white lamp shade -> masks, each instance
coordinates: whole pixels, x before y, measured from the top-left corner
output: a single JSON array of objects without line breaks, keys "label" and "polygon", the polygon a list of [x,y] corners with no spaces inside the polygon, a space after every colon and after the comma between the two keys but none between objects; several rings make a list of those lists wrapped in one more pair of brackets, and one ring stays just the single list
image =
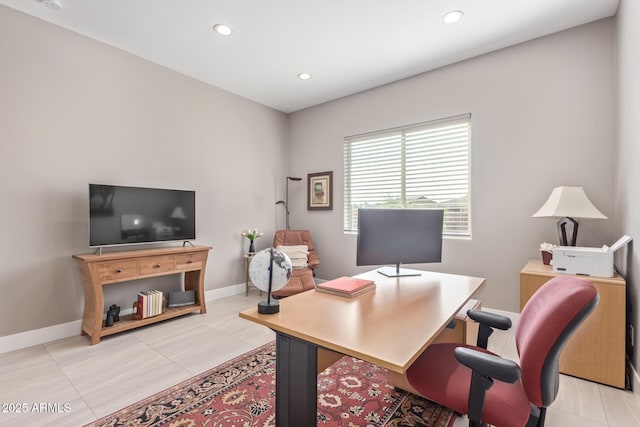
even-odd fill
[{"label": "white lamp shade", "polygon": [[563,186],[554,188],[550,196],[540,209],[531,217],[563,217],[582,218],[605,219],[608,218],[598,210],[589,200],[582,187],[576,187]]}]

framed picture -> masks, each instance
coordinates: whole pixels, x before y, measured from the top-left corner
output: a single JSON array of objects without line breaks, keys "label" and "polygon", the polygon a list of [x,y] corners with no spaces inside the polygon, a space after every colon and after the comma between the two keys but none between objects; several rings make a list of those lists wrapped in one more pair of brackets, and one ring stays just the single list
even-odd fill
[{"label": "framed picture", "polygon": [[308,174],[308,210],[332,210],[332,195],[333,191],[332,184],[332,177],[333,173],[331,172],[325,172]]}]

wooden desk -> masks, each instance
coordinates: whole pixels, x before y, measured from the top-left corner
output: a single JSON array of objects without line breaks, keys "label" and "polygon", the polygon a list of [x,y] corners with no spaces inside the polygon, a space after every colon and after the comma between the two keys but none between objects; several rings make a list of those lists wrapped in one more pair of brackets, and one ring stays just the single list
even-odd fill
[{"label": "wooden desk", "polygon": [[[625,389],[625,342],[624,335],[625,327],[626,281],[617,273],[613,278],[603,278],[583,276],[578,277],[591,281],[597,289],[600,296],[599,302],[595,309],[569,340],[561,354],[559,364],[560,372],[581,378],[598,382]],[[544,265],[540,259],[531,259],[520,272],[520,306],[521,310],[536,290],[552,278],[562,274],[553,272],[552,266]]]},{"label": "wooden desk", "polygon": [[484,279],[471,277],[429,272],[422,272],[421,276],[390,278],[373,271],[356,276],[373,280],[378,284],[375,289],[352,299],[311,290],[281,300],[280,312],[273,315],[257,314],[257,307],[240,312],[241,317],[269,327],[276,332],[276,422],[278,426],[316,425],[317,397],[316,379],[319,357],[332,352],[349,355],[384,367],[402,375],[428,345],[437,337],[465,304],[484,285]]}]

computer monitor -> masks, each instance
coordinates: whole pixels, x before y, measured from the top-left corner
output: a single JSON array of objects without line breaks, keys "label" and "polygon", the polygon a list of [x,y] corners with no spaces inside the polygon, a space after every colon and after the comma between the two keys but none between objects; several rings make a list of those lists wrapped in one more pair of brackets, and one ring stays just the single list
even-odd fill
[{"label": "computer monitor", "polygon": [[414,275],[419,275],[420,271],[401,269],[400,264],[434,263],[441,262],[443,223],[444,210],[440,209],[371,209],[358,209],[358,231],[356,265],[376,265],[395,264],[395,267],[384,267],[378,270],[382,274],[391,277]]}]

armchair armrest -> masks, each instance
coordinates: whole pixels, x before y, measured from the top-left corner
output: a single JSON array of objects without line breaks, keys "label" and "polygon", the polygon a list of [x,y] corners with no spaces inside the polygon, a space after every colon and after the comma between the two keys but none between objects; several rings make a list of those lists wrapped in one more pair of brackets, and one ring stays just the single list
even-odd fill
[{"label": "armchair armrest", "polygon": [[469,310],[467,314],[470,318],[480,324],[476,346],[486,349],[487,347],[489,337],[493,332],[493,328],[504,330],[508,330],[512,325],[511,319],[505,316],[500,315],[483,311],[474,310]]},{"label": "armchair armrest", "polygon": [[314,253],[310,253],[308,259],[308,264],[309,268],[314,269],[318,267],[320,263],[320,261],[318,255]]},{"label": "armchair armrest", "polygon": [[521,375],[520,367],[513,361],[465,347],[459,347],[454,350],[454,355],[458,362],[472,369],[472,374],[469,394],[468,409],[468,417],[470,421],[470,425],[482,426],[482,418],[486,392],[493,384],[493,379],[505,382],[512,383],[520,379]]}]

